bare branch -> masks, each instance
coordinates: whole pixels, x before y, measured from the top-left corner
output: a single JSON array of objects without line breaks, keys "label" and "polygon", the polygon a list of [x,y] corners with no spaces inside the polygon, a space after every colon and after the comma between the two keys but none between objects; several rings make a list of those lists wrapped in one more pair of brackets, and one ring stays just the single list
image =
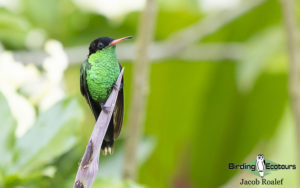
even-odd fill
[{"label": "bare branch", "polygon": [[243,59],[246,55],[246,50],[242,44],[236,43],[204,43],[206,44],[197,45],[193,45],[179,53],[173,55],[172,58],[177,59],[188,61],[217,61],[232,60],[239,61]]},{"label": "bare branch", "polygon": [[150,67],[148,55],[148,48],[151,43],[153,39],[156,16],[156,4],[155,0],[147,0],[146,5],[141,18],[139,26],[137,42],[137,49],[136,56],[133,67],[133,78],[132,95],[130,107],[129,112],[129,119],[128,123],[127,136],[125,142],[125,152],[124,169],[123,174],[125,178],[129,178],[134,179],[136,174],[137,166],[136,154],[138,145],[143,128],[144,120],[146,112],[147,100],[148,96],[149,84],[149,77]]},{"label": "bare branch", "polygon": [[117,98],[120,85],[123,74],[124,69],[123,67],[116,83],[116,89],[114,86],[110,95],[105,104],[105,106],[109,107],[107,111],[102,110],[99,116],[95,125],[85,152],[84,154],[77,173],[75,181],[74,188],[90,188],[92,185],[95,177],[98,171],[98,164],[100,156],[100,152],[101,146],[109,124]]},{"label": "bare branch", "polygon": [[[164,53],[165,49],[163,44],[152,43],[149,48],[149,55],[148,53],[149,60],[154,61],[168,59],[179,59],[187,61],[202,61],[209,60],[213,61],[232,60],[240,60],[245,54],[244,45],[239,43],[207,43],[198,45],[194,45],[190,46],[181,52],[177,53],[172,56],[168,56]],[[46,52],[40,51],[33,51],[29,52],[21,51],[17,51],[12,53],[16,60],[26,64],[32,63],[38,66],[42,65],[44,59],[48,56]],[[86,46],[79,47],[65,48],[70,64],[78,64],[83,62],[86,58],[88,51]],[[134,44],[128,43],[124,45],[120,44],[117,49],[118,59],[122,61],[127,61],[132,62],[135,56],[135,51]]]},{"label": "bare branch", "polygon": [[286,34],[288,47],[288,52],[290,61],[289,86],[291,101],[292,110],[296,126],[296,130],[298,149],[297,148],[298,154],[298,161],[300,161],[300,105],[300,88],[299,71],[300,59],[299,52],[300,54],[299,45],[299,31],[297,27],[297,19],[294,8],[294,0],[281,0],[282,6],[282,11],[286,30]]}]

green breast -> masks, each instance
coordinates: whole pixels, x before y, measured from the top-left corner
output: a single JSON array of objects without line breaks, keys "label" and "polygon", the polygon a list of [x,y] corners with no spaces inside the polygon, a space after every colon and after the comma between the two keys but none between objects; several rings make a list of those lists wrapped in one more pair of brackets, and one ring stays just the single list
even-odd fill
[{"label": "green breast", "polygon": [[90,55],[88,59],[89,67],[86,71],[86,76],[88,88],[92,99],[99,102],[105,102],[106,100],[109,96],[112,90],[113,85],[116,81],[120,73],[120,69],[118,59],[117,61],[115,50],[115,46],[109,46],[95,53]]}]

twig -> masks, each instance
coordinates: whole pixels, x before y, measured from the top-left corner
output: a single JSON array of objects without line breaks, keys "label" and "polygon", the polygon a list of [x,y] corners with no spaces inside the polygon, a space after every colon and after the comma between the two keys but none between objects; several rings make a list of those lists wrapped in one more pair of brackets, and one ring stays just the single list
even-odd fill
[{"label": "twig", "polygon": [[156,16],[156,4],[155,0],[147,0],[145,8],[140,21],[138,33],[136,58],[134,62],[133,69],[133,78],[132,95],[130,107],[129,112],[129,119],[128,124],[127,135],[125,143],[125,152],[124,169],[123,174],[125,178],[134,179],[136,174],[137,166],[136,153],[141,133],[143,129],[144,119],[145,118],[149,86],[149,79],[150,65],[148,62],[148,48],[152,41],[153,40],[155,24]]},{"label": "twig", "polygon": [[191,62],[194,61],[198,62],[201,61],[218,62],[226,60],[233,60],[237,62],[242,62],[243,58],[247,55],[247,52],[243,45],[238,43],[204,43],[206,44],[197,45],[193,45],[188,48],[180,53],[175,54],[171,57],[174,59],[178,59]]},{"label": "twig", "polygon": [[105,104],[105,106],[109,107],[107,111],[102,110],[97,120],[84,154],[82,160],[78,169],[75,181],[74,188],[90,188],[92,185],[95,177],[98,171],[98,163],[100,156],[100,149],[105,135],[111,118],[118,94],[118,92],[123,74],[124,68],[123,68],[116,82],[116,89],[114,86],[110,95]]},{"label": "twig", "polygon": [[[171,56],[167,55],[165,44],[152,43],[149,48],[149,60],[154,61],[165,59],[179,59],[187,61],[204,61],[208,60],[215,61],[230,60],[234,60],[238,61],[242,59],[245,55],[244,45],[240,43],[209,43],[194,45],[192,45],[187,48],[179,53],[174,54]],[[48,56],[46,52],[42,51],[14,51],[13,55],[16,60],[21,62],[24,64],[34,63],[34,64],[39,66],[43,64],[44,59]],[[76,47],[71,47],[65,49],[70,64],[78,64],[83,62],[86,57],[88,46],[78,46]],[[135,48],[133,43],[128,43],[126,44],[120,44],[117,49],[118,59],[122,61],[127,61],[132,62],[132,61],[136,55]]]},{"label": "twig", "polygon": [[297,27],[297,19],[294,8],[294,0],[281,0],[282,6],[282,11],[286,30],[286,34],[288,47],[288,51],[290,62],[289,84],[289,88],[291,100],[292,111],[294,118],[296,126],[297,145],[298,145],[297,149],[298,155],[298,162],[300,162],[300,106],[300,91],[299,68],[300,61],[299,52],[300,54],[299,45],[299,31]]}]

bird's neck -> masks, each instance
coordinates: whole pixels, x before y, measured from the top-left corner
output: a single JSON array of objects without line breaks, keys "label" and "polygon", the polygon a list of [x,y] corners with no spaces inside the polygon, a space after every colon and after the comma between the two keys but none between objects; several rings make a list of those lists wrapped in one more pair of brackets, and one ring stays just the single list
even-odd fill
[{"label": "bird's neck", "polygon": [[116,55],[116,50],[115,46],[110,46],[106,47],[101,50],[99,50],[94,53],[90,55],[89,55],[88,59],[89,63],[95,64],[100,63],[104,61],[114,63],[114,62],[118,62]]}]

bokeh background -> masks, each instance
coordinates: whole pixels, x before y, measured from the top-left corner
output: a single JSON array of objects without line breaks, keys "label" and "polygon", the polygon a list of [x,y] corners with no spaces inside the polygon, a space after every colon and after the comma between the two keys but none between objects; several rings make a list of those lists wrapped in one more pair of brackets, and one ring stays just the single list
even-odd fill
[{"label": "bokeh background", "polygon": [[[239,170],[228,170],[228,162],[241,163],[253,161],[258,153],[263,153],[268,160],[283,164],[297,163],[297,136],[289,98],[288,88],[289,58],[281,2],[273,0],[157,0],[154,37],[149,53],[150,61],[149,91],[142,137],[137,152],[138,163],[137,176],[134,180],[122,178],[124,159],[124,145],[133,86],[133,63],[136,56],[135,49],[139,22],[146,0],[88,0],[0,0],[0,171],[0,187],[11,188],[72,187],[78,166],[94,125],[94,118],[84,98],[80,95],[79,84],[79,71],[81,62],[87,57],[89,42],[101,36],[109,36],[115,38],[134,35],[134,39],[118,46],[118,57],[125,68],[125,123],[120,137],[117,141],[114,155],[101,158],[99,171],[93,187],[149,187],[154,188],[239,187],[240,178],[256,178],[253,174]],[[299,187],[298,170],[275,172],[267,178],[284,178],[284,187]],[[296,3],[294,9],[299,10],[300,4]]]}]

